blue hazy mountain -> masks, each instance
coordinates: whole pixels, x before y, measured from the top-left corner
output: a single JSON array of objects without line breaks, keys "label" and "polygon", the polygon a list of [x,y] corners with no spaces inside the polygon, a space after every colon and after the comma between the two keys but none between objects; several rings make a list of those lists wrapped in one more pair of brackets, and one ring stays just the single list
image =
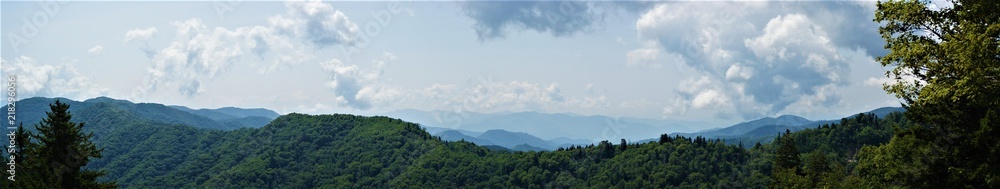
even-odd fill
[{"label": "blue hazy mountain", "polygon": [[196,109],[198,110],[192,109],[184,106],[172,105],[171,105],[167,107],[169,107],[190,113],[197,115],[203,116],[214,120],[225,120],[237,118],[239,117],[233,115],[227,114],[210,109]]},{"label": "blue hazy mountain", "polygon": [[[443,140],[448,141],[462,141],[462,140],[476,144],[482,146],[497,145],[490,141],[477,138],[477,137],[466,135],[456,130],[448,130],[440,132],[433,134],[439,137]],[[510,147],[502,146],[506,148]]]},{"label": "blue hazy mountain", "polygon": [[82,101],[76,101],[64,98],[33,97],[16,101],[15,108],[18,122],[23,122],[27,129],[33,130],[35,124],[39,123],[45,116],[45,112],[50,110],[48,105],[57,100],[70,105],[69,111],[74,114],[73,120],[77,121],[91,119],[89,116],[102,116],[94,112],[127,112],[139,120],[162,124],[180,124],[200,128],[220,130],[232,130],[245,127],[261,127],[274,119],[260,116],[240,117],[235,116],[227,117],[216,117],[225,119],[215,119],[186,111],[176,108],[154,103],[135,103],[125,100],[114,99],[106,97],[99,97]]},{"label": "blue hazy mountain", "polygon": [[224,107],[222,108],[214,109],[215,111],[226,114],[231,115],[238,117],[263,117],[273,119],[278,118],[279,114],[271,110],[260,108],[252,108],[248,109],[235,107]]},{"label": "blue hazy mountain", "polygon": [[[474,143],[481,146],[498,146],[517,151],[523,151],[519,149],[528,149],[536,151],[547,150],[554,150],[559,147],[563,147],[571,145],[581,145],[594,144],[591,141],[582,139],[574,139],[561,137],[551,140],[544,140],[529,134],[521,132],[512,132],[504,130],[496,129],[478,133],[461,130],[457,130],[429,127],[424,130],[446,141],[465,141]],[[524,146],[530,146],[533,148],[524,148]],[[521,145],[523,148],[516,148]]]},{"label": "blue hazy mountain", "polygon": [[711,138],[741,135],[763,126],[774,125],[778,125],[797,126],[813,122],[812,121],[798,116],[790,115],[784,115],[775,118],[769,117],[759,119],[740,123],[727,127],[691,133],[682,133],[679,135],[690,136],[701,136]]},{"label": "blue hazy mountain", "polygon": [[425,111],[409,109],[405,109],[381,114],[421,124],[431,133],[436,133],[444,130],[435,130],[430,127],[466,131],[466,135],[477,136],[467,132],[484,132],[489,130],[498,129],[514,132],[523,132],[544,139],[555,139],[561,137],[591,141],[610,140],[657,137],[660,133],[683,132],[691,132],[698,131],[690,128],[703,128],[711,125],[701,122],[648,119],[625,117],[614,117],[594,115],[589,116],[569,113],[509,112],[487,113],[439,111]]},{"label": "blue hazy mountain", "polygon": [[228,107],[213,109],[192,109],[184,106],[172,105],[168,107],[209,118],[234,128],[249,127],[258,128],[264,126],[272,120],[279,116],[279,114],[271,110],[259,108],[248,109],[244,108]]},{"label": "blue hazy mountain", "polygon": [[435,134],[435,135],[442,132],[447,131],[455,131],[468,136],[478,136],[482,134],[484,132],[478,132],[465,130],[459,129],[452,129],[435,127],[431,127],[423,125],[422,126],[428,133]]},{"label": "blue hazy mountain", "polygon": [[[726,127],[706,130],[690,133],[671,133],[670,136],[677,135],[692,137],[699,136],[710,138],[726,139],[728,143],[737,143],[741,140],[745,140],[749,139],[753,142],[762,141],[769,141],[775,137],[778,133],[782,133],[786,130],[793,131],[799,131],[808,128],[815,128],[821,125],[826,124],[839,123],[842,119],[813,121],[798,116],[790,115],[785,115],[775,118],[768,117],[736,124]],[[900,107],[882,107],[870,111],[862,112],[844,117],[844,119],[854,118],[860,113],[869,114],[873,114],[879,117],[883,117],[894,112],[905,112],[907,109]],[[639,143],[658,140],[655,138],[636,141]]]},{"label": "blue hazy mountain", "polygon": [[554,149],[558,147],[558,144],[555,144],[549,141],[544,140],[529,134],[521,132],[512,132],[504,130],[495,129],[493,130],[489,130],[477,137],[480,139],[489,141],[497,145],[506,147],[515,150],[519,150],[514,147],[520,145],[525,144],[545,149]]},{"label": "blue hazy mountain", "polygon": [[579,145],[588,144],[592,144],[596,142],[588,140],[582,139],[575,139],[563,137],[559,137],[553,139],[547,140],[552,143],[560,146],[558,147],[564,147],[568,145],[574,145],[581,144]]},{"label": "blue hazy mountain", "polygon": [[[786,129],[793,131],[801,130],[807,128],[813,128],[823,124],[827,124],[840,122],[840,119],[832,120],[821,120],[815,121],[792,115],[785,115],[774,118],[768,117],[755,120],[744,122],[721,128],[707,130],[691,133],[671,133],[686,136],[701,136],[709,138],[721,138],[751,134],[763,134],[767,133],[776,134],[771,130],[779,130],[783,132]],[[906,108],[898,107],[883,107],[869,111],[860,113],[870,113],[875,115],[881,117],[893,112],[903,112]],[[853,114],[844,118],[852,118],[858,115]]]},{"label": "blue hazy mountain", "polygon": [[512,148],[511,149],[515,151],[548,151],[548,149],[541,148],[526,144],[519,144],[521,145],[517,145]]},{"label": "blue hazy mountain", "polygon": [[905,108],[901,107],[883,107],[868,112],[866,113],[871,113],[881,118],[886,116],[888,114],[895,112],[905,112],[906,110]]}]

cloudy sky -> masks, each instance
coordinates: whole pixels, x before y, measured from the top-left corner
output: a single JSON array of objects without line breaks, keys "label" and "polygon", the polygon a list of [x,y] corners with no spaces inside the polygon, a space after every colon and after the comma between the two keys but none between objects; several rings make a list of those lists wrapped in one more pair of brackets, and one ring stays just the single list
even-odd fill
[{"label": "cloudy sky", "polygon": [[884,69],[872,59],[886,53],[873,21],[874,1],[822,2],[589,2],[567,1],[545,2],[194,2],[76,2],[60,3],[3,1],[2,6],[2,77],[16,76],[21,99],[32,96],[63,97],[80,100],[101,96],[144,102],[183,105],[196,108],[261,107],[281,112],[366,114],[406,109],[485,112],[522,111],[675,119],[728,123],[792,113],[812,119],[830,119],[885,106],[898,106],[900,102],[883,91]]}]

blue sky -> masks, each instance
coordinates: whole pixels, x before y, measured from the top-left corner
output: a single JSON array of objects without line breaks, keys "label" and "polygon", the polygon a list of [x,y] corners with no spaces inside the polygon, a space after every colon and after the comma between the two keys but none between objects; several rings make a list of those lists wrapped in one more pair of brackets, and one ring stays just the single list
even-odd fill
[{"label": "blue sky", "polygon": [[830,119],[885,106],[899,106],[899,101],[882,91],[885,70],[872,59],[885,53],[873,19],[874,1],[822,2],[722,2],[718,1],[644,2],[517,1],[495,2],[66,2],[60,3],[3,1],[2,6],[2,75],[17,75],[20,99],[32,96],[61,97],[82,100],[99,96],[202,108],[233,106],[267,108],[280,112],[369,114],[404,109],[486,112],[529,111],[705,121],[712,123],[729,123],[791,113],[813,119]]}]

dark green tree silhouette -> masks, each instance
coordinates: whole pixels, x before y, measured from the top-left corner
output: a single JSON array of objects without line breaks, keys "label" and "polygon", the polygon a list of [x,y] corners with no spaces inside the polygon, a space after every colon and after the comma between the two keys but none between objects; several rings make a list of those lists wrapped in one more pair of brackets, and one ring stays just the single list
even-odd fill
[{"label": "dark green tree silhouette", "polygon": [[622,139],[621,139],[620,143],[620,147],[619,147],[622,152],[625,152],[623,151],[627,150],[628,146],[627,142],[624,138]]},{"label": "dark green tree silhouette", "polygon": [[50,184],[49,188],[116,188],[117,184],[113,182],[97,182],[97,178],[107,173],[102,171],[82,170],[82,167],[86,166],[90,157],[99,158],[103,149],[97,149],[90,140],[93,134],[83,132],[84,123],[75,123],[71,121],[72,116],[68,110],[70,105],[57,101],[50,105],[50,112],[46,113],[47,117],[42,120],[36,127],[39,133],[31,137],[38,140],[37,151],[28,150],[35,153],[26,155],[36,157],[29,159],[34,159],[41,164],[39,179],[43,179]]},{"label": "dark green tree silhouette", "polygon": [[775,155],[774,164],[776,170],[796,170],[800,162],[799,159],[799,153],[796,147],[794,138],[787,136],[791,132],[788,130],[786,130],[785,137],[780,136],[775,140],[779,142],[779,146]]}]

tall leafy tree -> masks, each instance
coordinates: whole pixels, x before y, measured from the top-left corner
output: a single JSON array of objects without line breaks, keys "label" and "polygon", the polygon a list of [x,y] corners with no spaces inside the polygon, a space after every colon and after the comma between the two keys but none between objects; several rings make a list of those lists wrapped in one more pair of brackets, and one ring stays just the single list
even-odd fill
[{"label": "tall leafy tree", "polygon": [[[900,175],[893,183],[915,187],[948,188],[959,186],[978,188],[1000,188],[1000,140],[995,136],[1000,136],[999,120],[1000,106],[1000,49],[1000,3],[992,1],[951,1],[952,6],[939,5],[930,7],[927,1],[908,0],[879,2],[874,21],[884,24],[879,30],[890,52],[876,59],[884,66],[893,68],[885,74],[897,82],[884,85],[886,91],[902,99],[908,108],[907,117],[923,125],[898,131],[893,140],[908,138],[907,142],[891,142],[882,149],[867,150],[872,153],[887,152],[880,154],[867,154],[863,157],[892,160],[908,158],[892,156],[911,155],[921,158],[920,163],[880,162],[884,165],[902,165],[883,171],[896,172],[900,170],[927,170],[927,172],[915,175]],[[920,154],[889,153],[889,152],[912,151]],[[872,168],[886,168],[875,163]],[[911,147],[921,147],[915,150]]]},{"label": "tall leafy tree", "polygon": [[39,133],[32,137],[38,140],[37,151],[33,151],[37,161],[43,162],[40,178],[50,182],[52,188],[115,188],[118,186],[113,182],[97,182],[96,178],[106,174],[102,171],[86,170],[81,169],[89,162],[90,157],[100,158],[102,149],[97,149],[90,139],[93,135],[82,131],[85,123],[76,123],[71,121],[72,116],[68,110],[70,106],[57,100],[50,107],[50,112],[46,113],[47,117],[42,120],[36,127]]}]

